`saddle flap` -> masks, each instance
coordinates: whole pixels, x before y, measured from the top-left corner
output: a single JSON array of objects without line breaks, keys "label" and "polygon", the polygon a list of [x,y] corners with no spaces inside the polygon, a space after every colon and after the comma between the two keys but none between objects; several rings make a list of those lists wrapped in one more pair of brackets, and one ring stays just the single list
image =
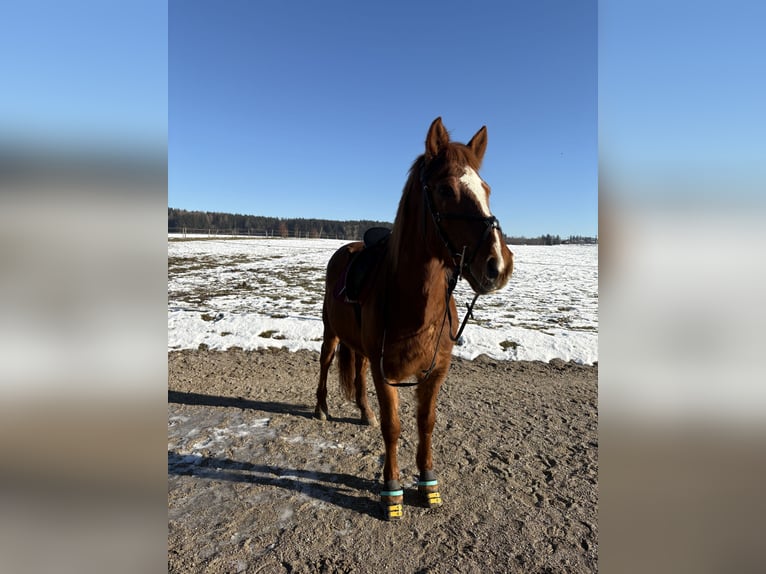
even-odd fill
[{"label": "saddle flap", "polygon": [[385,253],[387,241],[390,235],[390,230],[385,228],[372,228],[364,234],[365,248],[353,255],[341,279],[342,285],[336,292],[336,297],[342,295],[345,301],[349,303],[358,303],[364,298],[364,294]]}]

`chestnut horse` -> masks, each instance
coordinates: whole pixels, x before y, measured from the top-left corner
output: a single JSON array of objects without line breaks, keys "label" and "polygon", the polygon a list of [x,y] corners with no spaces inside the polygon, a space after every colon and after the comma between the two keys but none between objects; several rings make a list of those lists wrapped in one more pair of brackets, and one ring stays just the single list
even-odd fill
[{"label": "chestnut horse", "polygon": [[419,441],[416,458],[419,471],[418,490],[429,508],[442,505],[433,465],[431,445],[437,395],[449,369],[457,322],[457,313],[452,291],[460,277],[465,277],[477,296],[499,290],[510,280],[514,257],[505,243],[500,227],[489,208],[490,187],[477,175],[487,146],[487,126],[482,127],[467,144],[452,142],[439,117],[430,126],[425,143],[425,153],[415,160],[405,184],[390,238],[378,250],[380,255],[370,269],[363,293],[353,305],[338,295],[352,259],[366,247],[359,241],[340,248],[328,262],[323,309],[324,332],[320,358],[320,376],[317,391],[316,417],[327,419],[327,374],[337,349],[341,387],[349,400],[354,395],[364,423],[376,424],[375,416],[367,403],[365,375],[369,364],[378,398],[382,434],[385,443],[384,484],[380,494],[386,520],[401,518],[403,500],[396,446],[400,433],[398,385],[415,376]]}]

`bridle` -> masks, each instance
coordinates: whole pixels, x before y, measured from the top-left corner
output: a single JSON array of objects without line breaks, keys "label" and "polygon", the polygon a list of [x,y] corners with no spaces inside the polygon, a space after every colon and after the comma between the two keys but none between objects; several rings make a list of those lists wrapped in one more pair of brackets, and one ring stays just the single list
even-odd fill
[{"label": "bridle", "polygon": [[[420,172],[422,192],[426,209],[431,215],[438,235],[448,250],[453,261],[454,266],[451,273],[447,273],[447,288],[445,298],[445,312],[437,340],[431,364],[428,369],[422,371],[423,376],[421,380],[413,383],[390,383],[385,376],[383,365],[383,358],[385,347],[385,329],[384,331],[381,351],[380,366],[384,381],[390,386],[397,387],[404,387],[415,386],[428,377],[436,366],[436,359],[445,324],[449,321],[449,338],[456,343],[460,338],[469,318],[473,316],[473,308],[480,294],[476,292],[471,302],[467,307],[466,314],[455,336],[452,335],[452,318],[450,310],[450,300],[458,282],[464,270],[479,284],[471,269],[471,264],[483,244],[489,237],[494,229],[501,231],[500,223],[495,216],[484,216],[471,214],[453,213],[443,213],[436,210],[430,197],[430,190],[425,180],[425,165]],[[476,245],[466,258],[467,245],[463,245],[462,249],[458,250],[445,232],[441,225],[442,220],[475,221],[482,222],[485,226],[484,230]],[[424,209],[424,234],[426,229]]]},{"label": "bridle", "polygon": [[[420,174],[423,196],[427,211],[431,214],[439,237],[447,248],[456,267],[457,276],[461,274],[464,268],[478,284],[478,281],[471,271],[471,265],[480,248],[489,237],[492,231],[496,229],[502,231],[499,222],[495,216],[491,215],[487,217],[479,215],[458,213],[442,213],[436,210],[430,196],[431,192],[425,180],[424,168]],[[441,225],[442,220],[475,221],[483,223],[485,227],[483,232],[475,247],[466,259],[465,257],[466,245],[459,251],[447,235]],[[424,221],[424,234],[426,225]]]}]

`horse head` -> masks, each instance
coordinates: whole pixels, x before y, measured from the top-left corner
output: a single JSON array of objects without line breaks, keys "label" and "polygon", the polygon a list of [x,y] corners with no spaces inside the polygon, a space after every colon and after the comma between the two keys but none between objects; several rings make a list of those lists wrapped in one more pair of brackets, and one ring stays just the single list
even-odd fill
[{"label": "horse head", "polygon": [[419,174],[425,212],[424,217],[431,220],[432,225],[426,224],[427,236],[434,249],[447,264],[451,264],[458,268],[476,293],[485,294],[502,288],[509,281],[513,268],[513,255],[506,244],[498,221],[491,213],[489,204],[490,188],[478,174],[488,142],[486,126],[482,127],[467,144],[452,142],[439,117],[430,126],[425,143],[425,153],[418,162]]}]

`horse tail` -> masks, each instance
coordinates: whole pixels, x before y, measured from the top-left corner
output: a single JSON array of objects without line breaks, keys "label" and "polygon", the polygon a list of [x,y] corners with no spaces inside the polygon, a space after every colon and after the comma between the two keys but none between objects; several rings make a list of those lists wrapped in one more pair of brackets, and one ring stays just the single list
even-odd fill
[{"label": "horse tail", "polygon": [[347,346],[341,342],[337,351],[339,376],[341,391],[346,400],[353,401],[355,396],[355,353]]}]

